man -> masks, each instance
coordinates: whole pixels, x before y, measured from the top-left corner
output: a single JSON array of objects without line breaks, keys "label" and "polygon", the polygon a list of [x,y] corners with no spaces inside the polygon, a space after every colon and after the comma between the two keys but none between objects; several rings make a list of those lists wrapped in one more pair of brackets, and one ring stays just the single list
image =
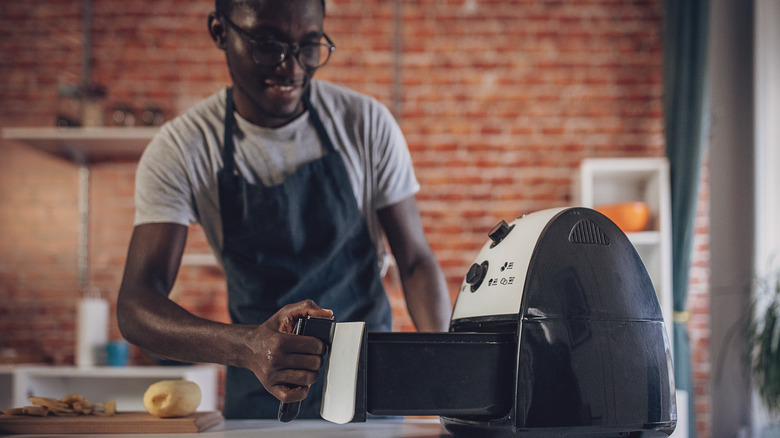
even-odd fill
[{"label": "man", "polygon": [[[414,194],[418,188],[404,138],[386,108],[372,99],[335,85],[311,79],[315,70],[325,63],[335,47],[323,31],[325,8],[323,0],[216,0],[217,9],[208,18],[209,31],[217,47],[225,53],[233,86],[217,93],[165,125],[149,145],[139,164],[136,183],[136,218],[117,306],[119,327],[126,339],[152,352],[182,361],[228,364],[224,412],[227,418],[275,418],[279,403],[304,400],[300,417],[318,417],[321,382],[315,385],[325,346],[313,337],[291,335],[296,319],[308,315],[366,322],[368,331],[390,330],[391,310],[379,275],[385,235],[398,266],[410,315],[419,331],[446,331],[451,306],[444,278],[424,236]],[[233,324],[222,324],[196,317],[167,298],[175,279],[191,221],[200,223],[227,276],[229,313]]]}]

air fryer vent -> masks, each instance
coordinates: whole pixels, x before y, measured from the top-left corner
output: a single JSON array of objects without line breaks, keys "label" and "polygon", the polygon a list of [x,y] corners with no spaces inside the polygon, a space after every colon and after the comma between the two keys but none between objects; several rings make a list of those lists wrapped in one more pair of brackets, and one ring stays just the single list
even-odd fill
[{"label": "air fryer vent", "polygon": [[590,220],[585,219],[577,222],[571,230],[569,236],[569,241],[576,244],[610,245],[610,242],[608,236],[597,224]]}]

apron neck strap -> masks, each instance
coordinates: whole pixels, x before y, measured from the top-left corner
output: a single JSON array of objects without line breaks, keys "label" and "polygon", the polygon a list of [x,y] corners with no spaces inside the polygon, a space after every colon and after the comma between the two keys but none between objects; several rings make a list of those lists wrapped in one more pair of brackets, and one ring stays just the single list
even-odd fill
[{"label": "apron neck strap", "polygon": [[305,107],[309,112],[309,117],[315,128],[325,148],[328,153],[335,152],[335,148],[323,124],[318,112],[311,103],[309,95],[310,94],[310,90],[304,94],[302,99]]},{"label": "apron neck strap", "polygon": [[233,131],[236,124],[234,113],[233,88],[229,87],[226,91],[226,109],[224,123],[223,154],[223,160],[224,172],[229,175],[233,175],[235,164],[233,159],[234,153]]}]

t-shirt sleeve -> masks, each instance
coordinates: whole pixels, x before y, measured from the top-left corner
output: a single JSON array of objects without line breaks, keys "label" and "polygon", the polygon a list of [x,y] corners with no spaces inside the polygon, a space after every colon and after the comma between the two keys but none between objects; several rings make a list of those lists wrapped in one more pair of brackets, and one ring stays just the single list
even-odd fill
[{"label": "t-shirt sleeve", "polygon": [[155,136],[143,153],[137,168],[135,184],[135,212],[134,225],[166,222],[188,225],[196,220],[193,198],[186,170],[186,164],[180,149],[177,148],[170,135],[164,129]]},{"label": "t-shirt sleeve", "polygon": [[400,128],[389,110],[378,101],[374,101],[371,110],[371,117],[374,128],[373,150],[376,160],[375,208],[379,209],[394,204],[415,194],[420,188],[414,172],[411,156],[406,141]]}]

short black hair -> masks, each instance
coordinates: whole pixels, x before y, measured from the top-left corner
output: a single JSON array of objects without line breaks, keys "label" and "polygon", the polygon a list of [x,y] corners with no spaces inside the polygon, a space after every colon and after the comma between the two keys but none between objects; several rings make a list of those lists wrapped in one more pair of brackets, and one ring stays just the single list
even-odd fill
[{"label": "short black hair", "polygon": [[[231,5],[232,7],[233,0],[215,0],[215,9],[217,14],[221,16],[229,16]],[[324,13],[325,9],[325,0],[321,0],[322,7]]]}]

